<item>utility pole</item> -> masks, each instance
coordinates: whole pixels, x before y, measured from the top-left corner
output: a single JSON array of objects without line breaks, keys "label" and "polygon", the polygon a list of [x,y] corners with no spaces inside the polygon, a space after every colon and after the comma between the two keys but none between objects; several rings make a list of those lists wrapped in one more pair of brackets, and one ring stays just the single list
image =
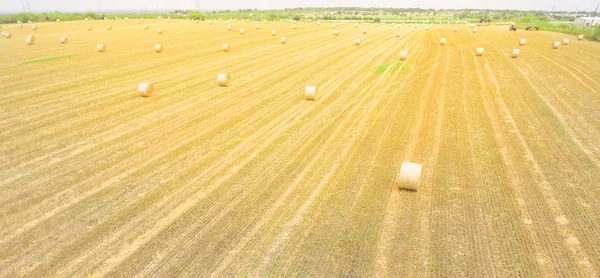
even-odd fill
[{"label": "utility pole", "polygon": [[593,27],[594,20],[596,16],[598,9],[600,5],[600,0],[597,5],[596,9],[592,18],[592,21],[590,27]]}]

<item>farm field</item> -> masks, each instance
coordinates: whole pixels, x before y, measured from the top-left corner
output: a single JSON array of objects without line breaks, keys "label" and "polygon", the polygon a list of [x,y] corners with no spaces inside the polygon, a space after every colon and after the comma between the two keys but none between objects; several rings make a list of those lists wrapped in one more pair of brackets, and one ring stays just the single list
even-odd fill
[{"label": "farm field", "polygon": [[[2,26],[13,38],[0,40],[0,277],[161,276],[264,276],[495,277],[598,277],[600,259],[600,44],[557,33],[508,31],[508,27],[485,26],[473,34],[467,25],[430,25],[432,29],[349,24],[339,25],[340,35],[336,37],[330,23],[282,23],[232,22],[232,31],[226,31],[227,22],[146,21],[122,20],[39,23],[35,32],[30,24]],[[394,184],[403,160],[424,164],[418,191],[401,191]],[[156,90],[150,98],[139,97],[137,85],[150,81]],[[229,88],[216,85],[217,74],[228,72],[233,77]],[[304,100],[304,89],[310,85],[318,86],[316,101]],[[552,42],[569,38],[571,43],[552,50]],[[28,34],[35,34],[35,45],[24,44]],[[400,50],[408,50],[408,60],[399,61]],[[521,50],[519,58],[510,58],[513,47]],[[164,44],[163,53],[153,51],[156,43]],[[474,55],[478,46],[486,49],[482,57]],[[96,52],[96,44],[105,44],[106,52]],[[220,51],[223,43],[229,43],[229,52]],[[59,42],[61,35],[70,39],[66,45]],[[287,36],[287,44],[280,44],[281,36]],[[518,46],[521,38],[528,40],[525,46]]]}]

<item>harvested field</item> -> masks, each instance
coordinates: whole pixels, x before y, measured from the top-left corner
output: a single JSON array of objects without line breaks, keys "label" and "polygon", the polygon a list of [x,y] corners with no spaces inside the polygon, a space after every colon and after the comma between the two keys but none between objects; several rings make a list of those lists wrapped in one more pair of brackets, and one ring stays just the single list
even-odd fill
[{"label": "harvested field", "polygon": [[[133,20],[36,23],[35,44],[27,46],[24,39],[33,32],[30,24],[2,26],[14,37],[0,41],[0,181],[0,276],[72,277],[77,276],[265,276],[512,277],[598,276],[600,268],[600,52],[600,44],[568,36],[570,43],[552,50],[552,43],[566,37],[561,33],[509,31],[505,27],[481,26],[476,34],[466,25],[449,25],[438,31],[383,24],[365,34],[353,24],[338,25],[340,36],[332,36],[329,24],[268,22],[268,28],[255,29],[256,22],[232,21],[234,28],[246,30],[244,36],[227,30],[227,21],[212,23],[161,19],[151,24],[147,32]],[[398,190],[396,180],[403,160],[423,164],[418,191]],[[154,90],[151,97],[140,97],[136,89],[141,82],[152,83]],[[231,74],[231,85],[220,88],[214,80],[221,73]],[[318,96],[313,102],[305,99],[306,86],[318,86]],[[398,61],[401,49],[410,52],[409,60]],[[510,59],[512,48],[520,48],[519,59]],[[158,55],[152,48],[161,43],[166,50]],[[485,47],[485,56],[474,55],[477,47]],[[232,47],[228,53],[219,48],[225,41]],[[95,51],[98,43],[106,45],[106,52]],[[63,36],[70,38],[67,45],[58,40]],[[360,48],[354,45],[355,38],[361,38]],[[288,38],[287,45],[280,42],[281,35]],[[519,47],[521,37],[528,45]]]}]

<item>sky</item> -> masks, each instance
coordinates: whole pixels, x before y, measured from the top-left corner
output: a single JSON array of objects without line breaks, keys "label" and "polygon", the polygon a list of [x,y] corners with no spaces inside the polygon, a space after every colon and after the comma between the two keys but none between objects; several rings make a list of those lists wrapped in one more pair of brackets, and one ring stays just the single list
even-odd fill
[{"label": "sky", "polygon": [[[554,5],[554,10],[574,11],[579,10],[594,11],[599,0],[497,0],[493,1],[485,0],[375,0],[279,0],[199,0],[201,10],[236,9],[256,8],[261,9],[274,9],[304,7],[337,7],[341,6],[410,8],[457,9],[469,8],[480,9],[508,9],[531,10],[551,10]],[[84,11],[102,12],[122,10],[131,10],[152,12],[159,10],[196,9],[196,0],[0,0],[0,12],[5,13],[23,12],[22,2],[28,1],[32,12],[45,12],[58,10],[63,12]]]}]

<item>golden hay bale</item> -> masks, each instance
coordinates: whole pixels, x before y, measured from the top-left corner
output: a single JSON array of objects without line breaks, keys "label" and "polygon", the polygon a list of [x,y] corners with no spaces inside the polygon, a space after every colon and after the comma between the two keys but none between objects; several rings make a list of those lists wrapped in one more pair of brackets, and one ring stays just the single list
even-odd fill
[{"label": "golden hay bale", "polygon": [[199,22],[199,20],[195,20],[195,23],[198,24]]},{"label": "golden hay bale", "polygon": [[104,17],[104,20],[107,20],[107,17]]},{"label": "golden hay bale", "polygon": [[22,24],[22,22],[21,21],[17,21],[17,24]]},{"label": "golden hay bale", "polygon": [[446,43],[446,38],[441,38],[440,41],[440,45],[445,45]]},{"label": "golden hay bale", "polygon": [[18,28],[22,28],[22,24],[20,23],[18,24],[17,25]]},{"label": "golden hay bale", "polygon": [[365,27],[362,32],[364,33],[362,34],[366,34],[367,33],[367,29]]},{"label": "golden hay bale", "polygon": [[217,78],[217,83],[219,86],[223,86],[226,87],[230,85],[230,81],[231,81],[230,75],[225,73],[226,74],[219,74]]},{"label": "golden hay bale", "polygon": [[213,21],[211,20],[207,23],[210,25],[212,25]]},{"label": "golden hay bale", "polygon": [[32,30],[37,30],[37,26],[35,25],[33,25],[32,28]]},{"label": "golden hay bale", "polygon": [[106,28],[107,30],[111,30],[112,29],[111,25],[107,25]]},{"label": "golden hay bale", "polygon": [[148,25],[144,25],[143,27],[146,31],[148,29]]},{"label": "golden hay bale", "polygon": [[428,31],[429,30],[429,26],[425,26],[425,30]]},{"label": "golden hay bale", "polygon": [[456,26],[453,30],[455,31],[453,32],[457,32],[458,30],[458,28]]},{"label": "golden hay bale", "polygon": [[335,30],[334,33],[335,36],[339,36],[340,32],[339,30]]},{"label": "golden hay bale", "polygon": [[152,17],[151,22],[155,22],[155,19],[153,18]]},{"label": "golden hay bale", "polygon": [[87,16],[86,18],[85,16],[84,20],[88,20]]},{"label": "golden hay bale", "polygon": [[357,46],[361,44],[361,39],[359,38],[358,37],[355,41],[355,45]]},{"label": "golden hay bale", "polygon": [[90,30],[91,32],[92,28],[91,26],[87,26],[86,28],[89,32]]},{"label": "golden hay bale", "polygon": [[441,31],[443,28],[442,26],[439,26],[438,29],[439,30]]},{"label": "golden hay bale", "polygon": [[161,44],[156,44],[154,48],[157,53],[161,53],[163,50],[163,45]]},{"label": "golden hay bale", "polygon": [[56,22],[59,23],[60,23],[60,19],[56,19]]},{"label": "golden hay bale", "polygon": [[318,90],[316,86],[307,86],[305,90],[305,99],[308,100],[316,100],[316,95]]},{"label": "golden hay bale", "polygon": [[137,90],[141,97],[151,97],[154,90],[154,88],[152,84],[148,83],[140,83]]},{"label": "golden hay bale", "polygon": [[28,23],[32,23],[32,21],[30,20],[28,20]]},{"label": "golden hay bale", "polygon": [[358,28],[358,24],[355,24],[354,27],[357,28]]},{"label": "golden hay bale", "polygon": [[141,20],[137,20],[137,24],[141,24]]},{"label": "golden hay bale", "polygon": [[106,46],[102,44],[98,44],[96,48],[98,52],[104,52],[106,50]]},{"label": "golden hay bale", "polygon": [[522,38],[524,39],[520,39],[519,44],[520,46],[524,46],[526,43],[526,39]]},{"label": "golden hay bale", "polygon": [[408,55],[408,51],[404,50],[403,49],[400,53],[400,59],[401,61],[405,61],[406,60]]},{"label": "golden hay bale", "polygon": [[480,48],[482,47],[476,49],[476,56],[482,56],[484,52],[484,48]]},{"label": "golden hay bale", "polygon": [[583,40],[584,36],[585,35],[579,35],[578,38],[578,40]]},{"label": "golden hay bale", "polygon": [[61,37],[60,40],[61,44],[65,44],[68,43],[68,38],[64,37]]},{"label": "golden hay bale", "polygon": [[245,32],[246,31],[242,28],[241,30],[240,28],[240,34],[242,34],[242,36]]},{"label": "golden hay bale", "polygon": [[295,29],[296,29],[297,25],[296,27],[296,24],[293,24],[292,28]]},{"label": "golden hay bale", "polygon": [[256,24],[255,29],[259,29],[260,27],[260,25],[258,24]]},{"label": "golden hay bale", "polygon": [[287,42],[287,38],[286,37],[282,37],[280,41],[282,45],[283,44],[286,44]]},{"label": "golden hay bale", "polygon": [[224,52],[228,52],[229,50],[229,45],[227,44],[222,44],[222,49]]},{"label": "golden hay bale", "polygon": [[162,34],[163,30],[162,32],[162,28],[158,28],[157,31],[158,34]]},{"label": "golden hay bale", "polygon": [[228,22],[227,29],[229,31],[231,31],[232,25],[229,23]]},{"label": "golden hay bale", "polygon": [[8,32],[5,32],[4,34],[5,38],[10,39],[12,36],[12,34]]},{"label": "golden hay bale", "polygon": [[34,43],[34,39],[29,37],[26,39],[26,44],[29,45],[33,45]]},{"label": "golden hay bale", "polygon": [[401,166],[399,174],[396,180],[396,184],[399,189],[404,189],[413,191],[417,191],[417,188],[421,178],[421,174],[423,165],[416,163],[404,161]]},{"label": "golden hay bale", "polygon": [[518,57],[520,53],[520,49],[513,49],[511,54],[511,58],[518,58]]},{"label": "golden hay bale", "polygon": [[553,49],[558,49],[560,45],[560,42],[557,41],[553,43]]},{"label": "golden hay bale", "polygon": [[272,36],[274,36],[278,33],[277,32],[276,30],[272,30]]},{"label": "golden hay bale", "polygon": [[476,33],[477,32],[477,28],[473,28],[473,33]]},{"label": "golden hay bale", "polygon": [[563,41],[563,45],[568,45],[569,43],[569,39],[568,38],[564,38]]},{"label": "golden hay bale", "polygon": [[400,37],[401,35],[402,34],[398,31],[397,33],[396,31],[396,37]]},{"label": "golden hay bale", "polygon": [[167,19],[167,23],[170,23],[172,21],[169,19]]}]

